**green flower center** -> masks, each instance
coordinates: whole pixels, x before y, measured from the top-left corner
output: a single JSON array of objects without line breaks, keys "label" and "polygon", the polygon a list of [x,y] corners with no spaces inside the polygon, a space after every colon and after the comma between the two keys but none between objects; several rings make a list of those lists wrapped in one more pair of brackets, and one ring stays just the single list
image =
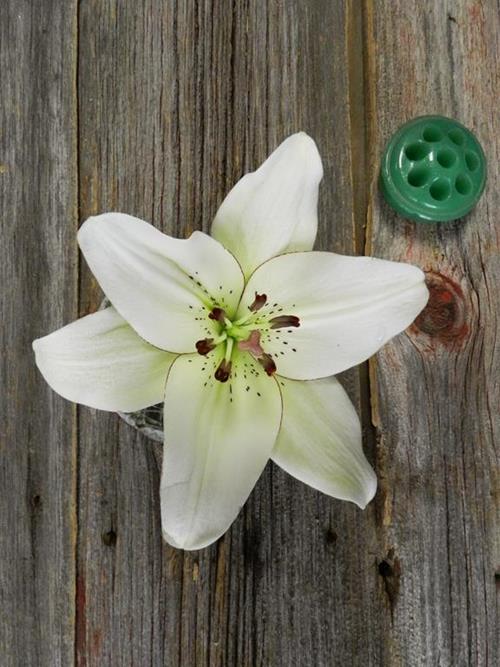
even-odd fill
[{"label": "green flower center", "polygon": [[258,312],[267,304],[267,298],[265,294],[260,295],[256,294],[254,302],[249,307],[249,313],[235,321],[229,320],[221,307],[214,307],[208,314],[209,319],[216,321],[220,328],[217,337],[203,339],[196,342],[196,351],[202,355],[207,355],[220,345],[225,343],[225,354],[215,373],[215,379],[225,383],[230,377],[232,364],[231,359],[235,344],[241,350],[249,353],[261,364],[267,374],[271,377],[276,371],[276,365],[272,357],[263,350],[260,344],[261,333],[274,329],[300,326],[300,319],[294,315],[281,315],[273,317],[263,316]]}]

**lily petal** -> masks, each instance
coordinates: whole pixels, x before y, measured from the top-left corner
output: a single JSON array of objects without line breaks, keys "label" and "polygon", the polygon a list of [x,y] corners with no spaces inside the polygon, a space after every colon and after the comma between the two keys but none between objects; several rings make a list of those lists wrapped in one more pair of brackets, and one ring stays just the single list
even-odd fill
[{"label": "lily petal", "polygon": [[107,213],[87,220],[81,228],[78,235],[80,246],[92,271],[115,308],[143,338],[157,347],[174,352],[193,352],[196,341],[216,332],[215,326],[208,318],[208,312],[215,306],[221,307],[231,316],[239,300],[243,286],[243,277],[238,263],[217,241],[198,231],[186,240],[174,239],[162,233],[151,225],[134,217],[118,213]]},{"label": "lily petal", "polygon": [[179,357],[172,366],[167,382],[165,401],[165,442],[161,489],[162,522],[164,537],[172,546],[189,550],[202,548],[214,542],[228,529],[246,500],[267,462],[274,446],[281,419],[281,397],[276,381],[268,377],[249,355],[241,352],[233,353],[233,374],[227,382],[219,382],[214,379],[214,373],[223,356],[217,350],[206,358],[190,355]]},{"label": "lily petal", "polygon": [[98,409],[113,411],[135,411],[159,402],[163,398],[168,371],[176,356],[153,347],[140,338],[137,334],[114,309],[111,307],[82,318],[42,338],[35,340],[33,344],[37,365],[47,382],[55,391],[66,399]]},{"label": "lily petal", "polygon": [[333,497],[354,502],[363,509],[374,496],[377,485],[376,477],[362,450],[361,426],[355,410],[348,396],[338,381],[332,378],[302,382],[279,378],[283,402],[283,416],[281,429],[272,456],[273,461],[299,480]]},{"label": "lily petal", "polygon": [[268,304],[258,312],[264,317],[272,311],[279,316],[288,315],[298,316],[300,323],[299,327],[273,329],[261,337],[261,344],[265,351],[274,355],[278,374],[293,379],[313,379],[334,375],[367,359],[391,338],[408,327],[429,300],[423,272],[413,265],[365,257],[350,257],[323,252],[309,252],[284,255],[270,260],[257,269],[248,282],[239,309],[239,314],[246,314],[256,292],[267,294]]},{"label": "lily petal", "polygon": [[302,131],[287,138],[256,171],[246,175],[235,185],[221,205],[213,222],[211,235],[218,240],[238,259],[246,278],[258,266],[269,258],[288,251],[311,250],[317,234],[317,212],[318,190],[323,174],[322,164],[315,142]]}]

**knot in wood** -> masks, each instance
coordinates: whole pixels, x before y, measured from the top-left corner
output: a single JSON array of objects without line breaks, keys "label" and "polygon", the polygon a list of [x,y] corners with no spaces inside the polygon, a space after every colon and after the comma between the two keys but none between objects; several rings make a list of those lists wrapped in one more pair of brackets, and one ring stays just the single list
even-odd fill
[{"label": "knot in wood", "polygon": [[457,283],[437,272],[427,272],[426,277],[426,283],[429,290],[429,300],[425,308],[417,318],[414,325],[417,330],[444,344],[454,344],[461,343],[468,331],[466,323],[466,312],[463,292]]}]

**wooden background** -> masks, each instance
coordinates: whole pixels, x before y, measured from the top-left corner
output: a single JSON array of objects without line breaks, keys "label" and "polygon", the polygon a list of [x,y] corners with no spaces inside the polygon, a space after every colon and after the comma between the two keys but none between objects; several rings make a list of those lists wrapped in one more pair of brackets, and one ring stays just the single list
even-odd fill
[{"label": "wooden background", "polygon": [[[495,0],[63,0],[2,0],[0,7],[0,296],[1,300],[0,491],[0,663],[2,667],[109,666],[432,666],[452,667],[498,665],[499,495],[500,404],[499,63],[499,8]],[[364,511],[314,492],[270,464],[232,529],[217,544],[200,552],[184,553],[166,546],[161,540],[158,495],[161,451],[113,415],[71,405],[49,390],[34,367],[31,340],[99,307],[102,294],[77,252],[76,230],[87,216],[112,209],[138,215],[175,236],[206,229],[225,193],[245,171],[255,168],[284,137],[301,128],[315,137],[324,161],[318,248],[415,262],[428,272],[432,300],[424,316],[368,363],[342,376],[363,417],[366,451],[380,478],[376,500]],[[399,124],[422,113],[442,113],[457,118],[476,132],[489,158],[489,183],[478,208],[463,221],[439,225],[418,225],[395,216],[379,198],[376,181],[382,146]]]}]

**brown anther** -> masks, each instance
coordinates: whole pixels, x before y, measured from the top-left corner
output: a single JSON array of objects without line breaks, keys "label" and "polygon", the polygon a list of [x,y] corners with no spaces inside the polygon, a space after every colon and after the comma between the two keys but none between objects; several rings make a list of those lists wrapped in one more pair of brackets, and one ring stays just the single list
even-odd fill
[{"label": "brown anther", "polygon": [[213,350],[216,346],[214,343],[214,339],[210,338],[206,338],[198,341],[195,344],[197,352],[201,355],[206,355]]},{"label": "brown anther", "polygon": [[280,315],[269,320],[272,329],[284,328],[289,327],[300,327],[300,320],[297,316],[291,315]]},{"label": "brown anther", "polygon": [[267,300],[267,294],[263,294],[259,295],[256,291],[255,296],[255,298],[252,304],[249,306],[249,310],[255,312],[261,309],[265,304]]},{"label": "brown anther", "polygon": [[238,347],[240,350],[249,352],[256,358],[257,358],[264,354],[264,350],[262,348],[260,344],[260,331],[254,329],[247,340],[241,341],[238,343]]},{"label": "brown anther", "polygon": [[258,361],[263,367],[268,376],[272,376],[276,371],[276,365],[272,357],[269,354],[265,353],[258,358]]},{"label": "brown anther", "polygon": [[227,382],[230,376],[232,363],[223,359],[221,362],[214,375],[215,379],[221,382]]},{"label": "brown anther", "polygon": [[217,321],[222,324],[224,324],[225,318],[226,315],[224,310],[223,309],[218,307],[214,307],[211,312],[210,312],[208,317],[213,320]]}]

